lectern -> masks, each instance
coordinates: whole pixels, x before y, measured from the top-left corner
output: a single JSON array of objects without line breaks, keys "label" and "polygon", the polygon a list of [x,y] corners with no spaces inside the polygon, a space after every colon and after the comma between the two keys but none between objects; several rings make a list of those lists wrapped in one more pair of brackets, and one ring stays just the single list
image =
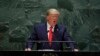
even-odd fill
[{"label": "lectern", "polygon": [[[70,47],[66,47],[66,48],[62,50],[58,50],[48,49],[43,49],[35,50],[31,50],[38,56],[61,56],[65,54],[63,53],[69,52],[73,52]],[[72,43],[70,42],[74,43],[74,41],[51,41],[53,42],[60,43],[58,42],[63,43],[67,43],[65,42]],[[40,43],[43,42],[41,43],[45,42],[49,42],[47,41],[31,41],[30,42]]]}]

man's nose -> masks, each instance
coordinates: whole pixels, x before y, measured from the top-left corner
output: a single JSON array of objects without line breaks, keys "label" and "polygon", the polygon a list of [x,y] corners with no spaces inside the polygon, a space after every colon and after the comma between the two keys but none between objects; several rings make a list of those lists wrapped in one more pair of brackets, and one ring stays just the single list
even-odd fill
[{"label": "man's nose", "polygon": [[57,19],[57,17],[52,18],[55,19]]},{"label": "man's nose", "polygon": [[53,18],[54,21],[58,19],[54,18]]}]

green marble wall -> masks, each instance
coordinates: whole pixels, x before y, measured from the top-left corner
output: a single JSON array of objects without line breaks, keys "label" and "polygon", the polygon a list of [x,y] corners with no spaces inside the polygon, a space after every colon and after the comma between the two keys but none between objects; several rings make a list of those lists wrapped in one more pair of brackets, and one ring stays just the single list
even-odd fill
[{"label": "green marble wall", "polygon": [[[0,0],[0,49],[1,51],[12,50],[24,50],[25,42],[25,41],[29,36],[31,32],[32,29],[31,28],[35,23],[44,22],[44,16],[45,10],[51,7],[53,7],[58,8],[58,9],[61,13],[61,15],[58,22],[60,24],[64,24],[68,26],[68,30],[73,39],[77,42],[78,47],[80,50],[81,51],[89,51],[96,52],[100,51],[100,20],[100,0]],[[34,49],[37,47],[32,48]]]}]

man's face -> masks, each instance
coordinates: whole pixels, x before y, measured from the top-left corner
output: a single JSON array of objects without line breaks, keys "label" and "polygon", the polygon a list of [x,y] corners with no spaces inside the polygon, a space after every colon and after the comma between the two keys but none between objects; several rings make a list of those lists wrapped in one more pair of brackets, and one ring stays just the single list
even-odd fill
[{"label": "man's face", "polygon": [[49,13],[48,17],[47,15],[47,20],[50,25],[55,26],[56,25],[58,20],[59,14],[53,13]]}]

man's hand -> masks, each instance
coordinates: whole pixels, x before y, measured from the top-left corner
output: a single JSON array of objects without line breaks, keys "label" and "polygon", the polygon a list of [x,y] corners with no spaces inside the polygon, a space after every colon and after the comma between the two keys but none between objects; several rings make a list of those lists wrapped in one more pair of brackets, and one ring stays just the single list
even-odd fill
[{"label": "man's hand", "polygon": [[31,48],[26,48],[25,51],[31,51]]},{"label": "man's hand", "polygon": [[76,52],[80,51],[77,49],[72,50],[75,52]]}]

